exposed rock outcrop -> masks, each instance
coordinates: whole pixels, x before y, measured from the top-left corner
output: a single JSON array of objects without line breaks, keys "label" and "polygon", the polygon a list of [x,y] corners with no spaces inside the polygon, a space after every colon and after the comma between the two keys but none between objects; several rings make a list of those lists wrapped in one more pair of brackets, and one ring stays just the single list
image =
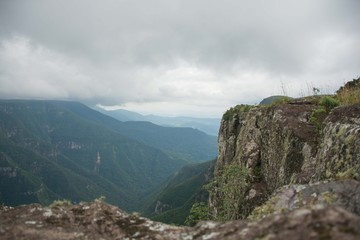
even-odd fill
[{"label": "exposed rock outcrop", "polygon": [[207,222],[202,222],[193,228],[172,226],[152,221],[134,214],[130,215],[115,207],[102,202],[94,202],[72,205],[46,207],[36,204],[18,207],[11,209],[3,207],[0,211],[0,227],[1,239],[7,240],[18,239],[52,239],[57,240],[66,239],[170,239],[196,240],[211,239],[360,239],[360,217],[338,207],[326,207],[322,205],[315,205],[311,207],[305,207],[291,211],[272,215],[255,222],[248,222],[243,220],[231,221],[225,223]]},{"label": "exposed rock outcrop", "polygon": [[297,184],[288,185],[280,188],[275,191],[269,200],[262,205],[254,209],[254,210],[248,218],[252,220],[260,219],[275,213],[279,213],[288,212],[295,209],[306,207],[310,208],[315,205],[332,206],[342,207],[348,211],[360,216],[360,182],[353,180],[340,180],[338,181],[324,181],[311,184],[305,184],[301,185]]},{"label": "exposed rock outcrop", "polygon": [[0,211],[0,227],[1,239],[26,239],[30,240],[49,239],[133,239],[179,239],[185,231],[185,228],[176,227],[156,222],[140,217],[135,214],[131,215],[126,213],[114,206],[102,202],[96,201],[91,203],[85,203],[77,205],[67,205],[51,207],[44,207],[38,204],[26,205],[10,209]]},{"label": "exposed rock outcrop", "polygon": [[315,167],[316,165],[316,170],[312,179],[314,181],[330,178],[352,178],[360,180],[360,104],[347,106],[335,108],[330,114],[325,121],[325,127],[322,133],[323,136],[317,153]]},{"label": "exposed rock outcrop", "polygon": [[[226,165],[234,162],[249,169],[249,185],[245,200],[242,204],[241,216],[246,217],[254,208],[263,202],[278,188],[291,183],[296,184],[303,184],[320,181],[326,179],[345,179],[350,178],[359,180],[360,172],[360,104],[348,106],[341,106],[333,109],[322,123],[322,129],[317,128],[311,120],[312,113],[319,108],[318,102],[313,99],[292,100],[288,103],[265,107],[240,108],[222,120],[219,135],[219,153],[215,169],[215,177],[220,174]],[[222,195],[215,192],[210,195],[210,203],[215,219],[224,203]]]},{"label": "exposed rock outcrop", "polygon": [[302,208],[290,212],[273,215],[256,222],[236,221],[231,221],[223,223],[204,223],[199,225],[192,234],[195,239],[270,239],[290,239],[294,240],[313,239],[358,239],[360,235],[359,223],[360,217],[348,212],[342,208],[334,207],[324,207],[321,205],[316,205],[309,208]]}]

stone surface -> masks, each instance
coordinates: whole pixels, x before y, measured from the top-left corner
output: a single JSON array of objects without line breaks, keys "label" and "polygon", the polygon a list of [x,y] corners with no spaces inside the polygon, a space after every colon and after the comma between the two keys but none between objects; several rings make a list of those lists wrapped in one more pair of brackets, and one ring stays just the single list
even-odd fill
[{"label": "stone surface", "polygon": [[323,131],[323,136],[316,158],[315,171],[312,178],[312,181],[318,181],[322,179],[335,178],[339,179],[346,178],[352,178],[360,180],[360,104],[354,105],[339,107],[334,109],[325,120],[325,127]]},{"label": "stone surface", "polygon": [[310,207],[315,205],[334,206],[342,207],[348,211],[360,216],[360,182],[348,179],[349,180],[329,181],[323,181],[312,184],[296,185],[298,184],[288,185],[280,188],[275,191],[269,200],[260,206],[256,207],[249,217],[250,220],[258,219],[276,213],[285,212],[304,207]]},{"label": "stone surface", "polygon": [[128,214],[115,207],[102,202],[94,202],[75,205],[70,205],[47,207],[35,204],[13,208],[1,208],[0,213],[0,229],[1,239],[52,239],[56,240],[65,239],[168,239],[198,240],[213,239],[360,239],[360,217],[338,207],[327,207],[323,205],[316,205],[309,207],[305,207],[287,212],[274,214],[257,221],[236,220],[223,223],[209,222],[202,222],[193,228],[172,226],[152,221],[134,214]]},{"label": "stone surface", "polygon": [[1,239],[37,239],[128,239],[179,239],[181,233],[185,233],[185,229],[156,222],[135,215],[128,214],[116,207],[98,201],[90,203],[85,203],[77,205],[48,207],[44,207],[38,204],[34,204],[17,207],[13,209],[2,210],[0,213],[0,229]]},{"label": "stone surface", "polygon": [[335,207],[324,207],[321,205],[316,205],[310,208],[302,208],[290,212],[275,214],[256,222],[236,221],[231,221],[224,223],[203,223],[196,227],[192,233],[193,239],[270,239],[290,239],[294,240],[313,239],[359,239],[360,235],[360,217],[356,215],[352,214],[341,208]]},{"label": "stone surface", "polygon": [[[297,99],[288,103],[265,107],[255,107],[245,111],[240,110],[222,121],[219,133],[219,152],[214,174],[215,178],[227,164],[235,162],[248,168],[250,173],[249,184],[245,205],[246,212],[238,215],[247,216],[257,206],[263,203],[277,188],[290,184],[304,184],[329,179],[355,179],[360,180],[360,104],[338,107],[332,110],[322,124],[323,128],[319,130],[310,120],[312,112],[319,108],[317,102],[312,99]],[[215,193],[210,195],[210,207],[215,218],[223,204],[221,196]]]}]

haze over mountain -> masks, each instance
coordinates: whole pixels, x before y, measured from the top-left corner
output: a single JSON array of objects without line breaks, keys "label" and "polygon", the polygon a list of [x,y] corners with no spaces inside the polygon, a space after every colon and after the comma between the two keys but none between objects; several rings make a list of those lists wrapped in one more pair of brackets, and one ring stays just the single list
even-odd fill
[{"label": "haze over mountain", "polygon": [[150,217],[154,220],[171,224],[184,225],[186,218],[189,214],[191,208],[194,203],[203,202],[203,203],[208,201],[208,192],[203,186],[209,182],[213,176],[213,172],[215,163],[215,160],[202,163],[186,165],[176,173],[157,189],[143,200],[143,207],[141,211],[145,216]]},{"label": "haze over mountain", "polygon": [[180,127],[189,127],[200,130],[210,135],[217,136],[219,131],[220,123],[220,118],[205,118],[183,117],[166,117],[154,115],[143,115],[135,112],[122,109],[112,110],[105,110],[99,107],[94,108],[103,113],[113,117],[121,121],[146,121],[151,122],[155,124],[163,126]]},{"label": "haze over mountain", "polygon": [[[118,205],[127,210],[133,210],[138,208],[139,200],[164,181],[173,173],[186,164],[192,162],[209,160],[215,158],[209,150],[215,148],[212,152],[216,152],[216,139],[197,130],[189,128],[167,128],[148,123],[138,122],[124,123],[89,108],[79,102],[49,101],[0,100],[0,201],[8,205],[15,205],[36,202],[47,204],[54,200],[63,198],[78,202],[92,200],[103,195],[111,203]],[[195,147],[188,150],[190,145]]]}]

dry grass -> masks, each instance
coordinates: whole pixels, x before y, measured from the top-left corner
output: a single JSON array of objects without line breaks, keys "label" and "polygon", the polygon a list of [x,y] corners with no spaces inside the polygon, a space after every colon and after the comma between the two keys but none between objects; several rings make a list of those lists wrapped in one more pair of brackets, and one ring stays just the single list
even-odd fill
[{"label": "dry grass", "polygon": [[337,98],[341,103],[342,105],[346,105],[351,104],[360,103],[360,88],[345,88],[343,89],[337,93]]}]

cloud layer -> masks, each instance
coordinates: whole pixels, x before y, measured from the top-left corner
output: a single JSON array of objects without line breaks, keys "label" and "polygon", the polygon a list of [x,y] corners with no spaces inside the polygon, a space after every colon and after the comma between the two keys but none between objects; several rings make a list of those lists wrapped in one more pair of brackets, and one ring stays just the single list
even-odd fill
[{"label": "cloud layer", "polygon": [[343,1],[339,0],[298,1],[278,0],[273,1],[259,0],[251,1],[229,0],[218,1],[212,0],[161,0],[143,1],[137,0],[71,1],[33,0],[27,1],[5,0],[0,2],[0,98],[11,98],[69,99],[83,101],[89,104],[116,105],[136,111],[166,115],[190,115],[219,117],[230,106],[241,103],[253,104],[270,95],[283,94],[298,96],[310,94],[312,87],[318,87],[324,92],[332,92],[345,82],[360,75],[360,43],[359,16],[360,2],[356,0]]}]

